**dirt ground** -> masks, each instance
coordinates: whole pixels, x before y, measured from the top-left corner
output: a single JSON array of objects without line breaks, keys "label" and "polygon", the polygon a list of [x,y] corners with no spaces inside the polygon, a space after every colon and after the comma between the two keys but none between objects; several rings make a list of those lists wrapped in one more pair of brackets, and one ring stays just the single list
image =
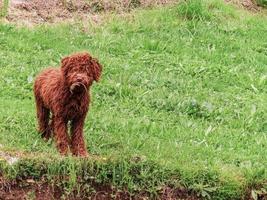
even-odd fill
[{"label": "dirt ground", "polygon": [[[67,190],[64,191],[62,187],[58,186],[59,182],[56,184],[49,184],[45,179],[37,181],[29,178],[29,179],[6,181],[0,173],[0,200],[55,200],[59,199],[74,200],[135,200],[146,200],[150,199],[161,200],[198,200],[203,199],[196,194],[189,191],[184,188],[178,188],[174,189],[170,187],[166,186],[161,189],[158,193],[158,197],[153,197],[149,196],[146,192],[140,192],[133,195],[129,195],[131,194],[125,190],[119,190],[109,185],[105,185],[96,183],[90,183],[86,184],[81,187],[79,192],[76,190],[69,191]],[[254,200],[251,190],[248,189],[244,197],[244,200]],[[259,200],[266,200],[267,198],[265,194],[257,196]],[[90,192],[87,191],[89,187]]]},{"label": "dirt ground", "polygon": [[[87,199],[98,200],[108,200],[112,199],[117,200],[146,200],[151,198],[145,193],[140,192],[139,194],[131,195],[126,191],[121,190],[117,190],[110,186],[106,185],[105,186],[94,183],[90,183],[90,185],[92,192],[89,194],[83,191],[83,188],[79,193],[76,191],[70,192],[64,191],[58,186],[53,186],[44,181],[35,181],[32,179],[27,179],[22,181],[18,181],[8,182],[0,177],[0,200],[27,200],[25,199],[44,200],[62,199],[73,200],[83,200]],[[166,187],[159,192],[159,196],[154,199],[167,200],[173,200],[177,199],[182,200],[198,200],[199,198],[195,195],[191,194],[184,189],[173,189]]]},{"label": "dirt ground", "polygon": [[235,4],[250,11],[256,12],[260,11],[261,8],[256,4],[254,0],[225,0],[226,2]]},{"label": "dirt ground", "polygon": [[[7,22],[12,23],[23,26],[32,26],[37,24],[50,23],[55,23],[65,21],[72,21],[79,18],[79,21],[84,21],[89,18],[96,23],[100,23],[102,16],[98,13],[109,12],[115,12],[119,13],[128,12],[133,9],[139,7],[152,7],[175,3],[179,2],[179,0],[92,0],[90,1],[84,0],[20,0],[10,0],[8,11],[8,14],[5,19]],[[261,9],[254,2],[254,0],[224,0],[229,3],[233,3],[251,11],[258,11]],[[0,0],[0,8],[2,1],[2,6],[4,0]]]},{"label": "dirt ground", "polygon": [[84,0],[44,0],[10,0],[8,11],[8,15],[6,17],[6,21],[20,25],[25,25],[29,26],[37,24],[48,23],[62,22],[63,21],[77,19],[82,20],[91,17],[96,23],[99,19],[99,12],[116,12],[118,13],[127,12],[137,7],[149,7],[169,4],[172,3],[177,2],[177,0],[94,0],[90,1]]}]

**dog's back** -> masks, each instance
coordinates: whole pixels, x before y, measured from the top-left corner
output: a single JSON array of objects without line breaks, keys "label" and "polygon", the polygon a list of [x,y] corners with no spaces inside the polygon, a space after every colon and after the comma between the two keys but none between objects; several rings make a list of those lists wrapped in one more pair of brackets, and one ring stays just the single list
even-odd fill
[{"label": "dog's back", "polygon": [[60,68],[48,68],[44,70],[36,77],[34,84],[34,93],[36,98],[40,98],[43,102],[45,104],[48,106],[49,105],[49,101],[54,97],[55,92],[59,90],[60,84],[62,84],[61,79],[62,81],[62,74]]}]

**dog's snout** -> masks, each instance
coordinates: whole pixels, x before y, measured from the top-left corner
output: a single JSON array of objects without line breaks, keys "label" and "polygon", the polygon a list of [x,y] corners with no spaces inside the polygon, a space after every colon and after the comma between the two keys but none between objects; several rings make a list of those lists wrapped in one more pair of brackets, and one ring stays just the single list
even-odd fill
[{"label": "dog's snout", "polygon": [[77,77],[77,81],[80,82],[83,80],[81,77]]},{"label": "dog's snout", "polygon": [[82,74],[77,74],[76,76],[76,80],[79,82],[83,81],[84,78]]}]

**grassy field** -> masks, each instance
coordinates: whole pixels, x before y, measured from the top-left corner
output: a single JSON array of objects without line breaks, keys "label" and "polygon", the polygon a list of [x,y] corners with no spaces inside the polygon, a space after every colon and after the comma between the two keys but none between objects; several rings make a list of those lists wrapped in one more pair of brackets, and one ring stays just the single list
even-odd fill
[{"label": "grassy field", "polygon": [[[100,182],[112,184],[119,187],[126,187],[133,192],[145,190],[152,194],[157,193],[158,186],[169,185],[176,187],[182,186],[204,198],[219,199],[245,199],[245,193],[252,190],[254,194],[267,187],[267,61],[267,16],[261,13],[256,14],[247,12],[218,1],[196,1],[192,0],[188,3],[150,10],[136,10],[128,14],[118,15],[106,14],[105,20],[98,24],[92,22],[86,25],[80,23],[20,28],[5,24],[0,24],[0,147],[4,151],[35,155],[12,166],[0,164],[3,173],[10,176],[31,176],[38,178],[43,175],[38,167],[42,166],[47,176],[53,176],[59,173],[72,175],[73,184],[81,171],[79,167],[87,161],[77,162],[72,158],[60,159],[52,142],[45,143],[36,130],[35,108],[32,87],[34,78],[38,72],[48,66],[58,66],[61,58],[70,53],[83,50],[87,50],[97,57],[104,66],[104,72],[101,82],[92,87],[92,102],[84,130],[89,152],[105,160],[98,159],[88,162],[98,166],[97,172],[90,168],[87,172],[95,174]],[[130,171],[139,168],[139,175]]]}]

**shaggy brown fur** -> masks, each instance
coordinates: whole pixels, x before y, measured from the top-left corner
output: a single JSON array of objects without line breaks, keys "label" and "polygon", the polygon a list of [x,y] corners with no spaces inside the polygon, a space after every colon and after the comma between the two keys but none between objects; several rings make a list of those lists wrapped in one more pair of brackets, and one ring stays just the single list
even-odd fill
[{"label": "shaggy brown fur", "polygon": [[[84,140],[83,132],[83,128],[90,101],[90,87],[94,81],[98,81],[101,75],[102,67],[96,59],[91,57],[88,53],[78,53],[69,56],[62,59],[61,64],[61,68],[49,68],[40,73],[37,77],[34,84],[34,91],[36,103],[37,115],[39,127],[39,131],[45,139],[49,139],[53,133],[57,148],[62,155],[67,155],[69,147],[73,155],[78,156],[87,156],[87,152]],[[70,120],[71,127],[70,131],[71,133],[69,138],[67,125]],[[49,117],[51,111],[51,121]]]}]

